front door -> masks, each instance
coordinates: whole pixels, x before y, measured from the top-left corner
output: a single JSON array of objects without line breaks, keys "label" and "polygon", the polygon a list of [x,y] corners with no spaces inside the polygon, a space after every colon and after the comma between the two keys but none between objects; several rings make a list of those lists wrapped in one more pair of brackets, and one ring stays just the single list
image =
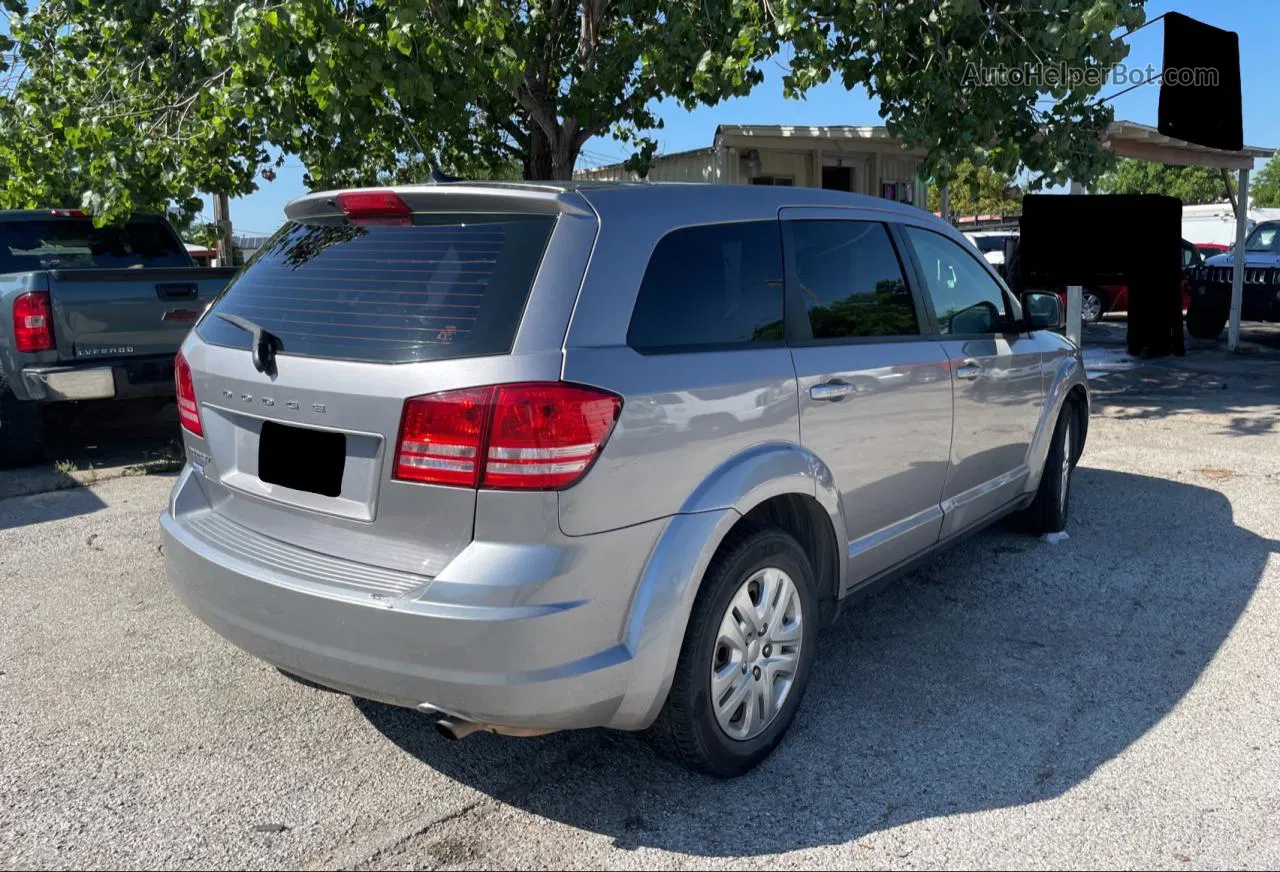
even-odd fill
[{"label": "front door", "polygon": [[950,468],[941,502],[946,516],[942,531],[943,537],[972,525],[1024,493],[1029,472],[1028,455],[1043,405],[1042,346],[1013,322],[1003,288],[976,255],[941,233],[908,224],[903,227],[928,296],[952,374],[954,413]]},{"label": "front door", "polygon": [[939,501],[947,473],[951,434],[952,394],[943,345],[922,333],[924,306],[912,297],[898,251],[885,224],[872,220],[791,217],[784,209],[784,250],[786,258],[787,330],[798,379],[801,441],[830,469],[841,498],[848,541],[848,585],[852,587],[934,545],[943,519]]}]

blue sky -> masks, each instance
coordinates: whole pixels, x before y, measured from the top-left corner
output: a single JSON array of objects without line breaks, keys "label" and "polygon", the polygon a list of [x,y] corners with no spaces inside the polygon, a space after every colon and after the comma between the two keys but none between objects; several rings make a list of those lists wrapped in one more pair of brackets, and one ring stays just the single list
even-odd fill
[{"label": "blue sky", "polygon": [[[783,98],[779,62],[771,61],[765,63],[766,80],[748,96],[688,112],[675,105],[659,104],[657,114],[665,121],[665,129],[654,132],[663,153],[710,145],[717,124],[779,124],[822,125],[879,123],[878,104],[860,88],[849,92],[836,82],[813,90],[802,101]],[[1261,146],[1280,146],[1280,95],[1275,54],[1280,46],[1280,3],[1271,0],[1150,0],[1146,6],[1148,19],[1175,10],[1205,22],[1240,34],[1245,143]],[[258,192],[232,201],[232,221],[238,232],[270,232],[282,222],[284,204],[306,191],[302,183],[303,168],[297,158],[289,158],[274,182],[261,182]],[[1113,101],[1117,117],[1155,126],[1157,115],[1158,86],[1153,84],[1130,92]],[[1158,22],[1131,36],[1128,65],[1161,67],[1163,23]],[[588,142],[581,162],[583,166],[623,160],[628,153],[623,145],[600,138]],[[212,200],[206,197],[205,215],[211,218]],[[1116,85],[1102,89],[1104,95],[1121,89]]]}]

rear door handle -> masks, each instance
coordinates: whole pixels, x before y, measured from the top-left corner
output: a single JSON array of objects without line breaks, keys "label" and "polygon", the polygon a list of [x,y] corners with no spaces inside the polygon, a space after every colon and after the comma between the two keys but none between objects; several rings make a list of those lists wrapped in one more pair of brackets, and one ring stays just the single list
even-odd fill
[{"label": "rear door handle", "polygon": [[839,400],[855,392],[854,385],[848,383],[831,381],[826,383],[815,385],[810,388],[810,395],[812,399],[820,401],[834,401]]},{"label": "rear door handle", "polygon": [[978,363],[973,360],[965,360],[955,371],[956,378],[967,380],[973,380],[979,377],[982,371]]}]

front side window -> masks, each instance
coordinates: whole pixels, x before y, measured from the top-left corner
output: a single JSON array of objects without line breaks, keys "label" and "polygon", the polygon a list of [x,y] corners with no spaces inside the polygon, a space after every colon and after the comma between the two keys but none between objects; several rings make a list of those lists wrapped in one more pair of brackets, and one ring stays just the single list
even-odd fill
[{"label": "front side window", "polygon": [[987,334],[1001,332],[1008,322],[1004,297],[1000,286],[969,252],[950,239],[932,231],[908,225],[905,230],[922,271],[927,290],[932,300],[941,333],[954,335]]},{"label": "front side window", "polygon": [[658,241],[641,282],[627,337],[630,347],[645,352],[690,350],[718,346],[741,346],[783,339],[783,270],[779,224],[776,220],[695,226],[674,230]]},{"label": "front side window", "polygon": [[813,340],[915,335],[920,333],[916,313],[903,271],[885,225],[875,222],[844,220],[798,220],[788,222],[789,255],[792,259],[795,288],[806,307]]}]

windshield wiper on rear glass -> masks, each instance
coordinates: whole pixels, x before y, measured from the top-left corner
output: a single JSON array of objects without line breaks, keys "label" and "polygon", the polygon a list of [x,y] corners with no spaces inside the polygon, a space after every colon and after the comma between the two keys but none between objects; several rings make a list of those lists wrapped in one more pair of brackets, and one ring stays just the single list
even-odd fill
[{"label": "windshield wiper on rear glass", "polygon": [[276,352],[283,348],[283,343],[279,338],[254,322],[237,315],[215,312],[217,317],[249,333],[252,339],[252,360],[256,370],[269,375],[274,375]]}]

